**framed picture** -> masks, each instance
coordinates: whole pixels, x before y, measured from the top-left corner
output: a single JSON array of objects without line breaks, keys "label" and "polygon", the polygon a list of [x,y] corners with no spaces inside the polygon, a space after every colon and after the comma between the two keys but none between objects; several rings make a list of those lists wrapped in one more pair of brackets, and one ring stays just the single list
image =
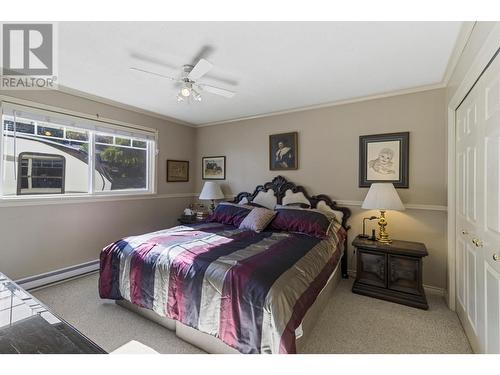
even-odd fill
[{"label": "framed picture", "polygon": [[275,134],[269,136],[269,162],[270,170],[294,170],[298,169],[298,132],[291,132],[289,133]]},{"label": "framed picture", "polygon": [[202,157],[202,180],[225,180],[226,176],[226,166],[225,168],[226,160],[226,156],[214,156],[212,157]]},{"label": "framed picture", "polygon": [[392,182],[396,188],[409,188],[409,167],[409,132],[395,133],[359,136],[359,187],[368,187],[375,182]]},{"label": "framed picture", "polygon": [[189,182],[189,161],[173,160],[167,160],[167,182]]}]

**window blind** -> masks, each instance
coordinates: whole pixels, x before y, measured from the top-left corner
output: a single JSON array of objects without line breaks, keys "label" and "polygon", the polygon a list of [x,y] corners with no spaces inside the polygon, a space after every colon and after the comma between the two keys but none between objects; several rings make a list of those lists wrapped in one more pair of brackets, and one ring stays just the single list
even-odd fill
[{"label": "window blind", "polygon": [[60,112],[50,111],[34,107],[15,104],[9,102],[1,101],[2,113],[9,116],[26,119],[47,124],[62,125],[62,126],[79,128],[102,133],[117,135],[148,140],[154,140],[156,137],[156,131],[152,129],[149,131],[142,128],[135,128],[131,125],[118,125],[99,120],[93,120],[80,116],[70,115]]}]

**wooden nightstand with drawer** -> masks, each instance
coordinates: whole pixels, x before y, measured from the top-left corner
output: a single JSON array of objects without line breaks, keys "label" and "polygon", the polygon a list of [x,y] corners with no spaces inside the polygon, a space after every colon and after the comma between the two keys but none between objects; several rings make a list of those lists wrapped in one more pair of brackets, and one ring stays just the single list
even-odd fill
[{"label": "wooden nightstand with drawer", "polygon": [[356,236],[352,244],[357,248],[357,262],[356,279],[353,285],[352,292],[423,309],[429,309],[422,283],[422,258],[428,255],[427,249],[423,243],[395,240],[390,244],[384,244]]}]

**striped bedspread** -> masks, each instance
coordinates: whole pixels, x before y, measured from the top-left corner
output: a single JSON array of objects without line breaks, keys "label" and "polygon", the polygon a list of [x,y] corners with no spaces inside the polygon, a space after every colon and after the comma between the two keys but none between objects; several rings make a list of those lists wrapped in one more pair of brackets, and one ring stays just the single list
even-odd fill
[{"label": "striped bedspread", "polygon": [[99,289],[101,298],[118,300],[124,299],[138,306],[152,310],[161,316],[174,319],[198,330],[217,337],[228,345],[243,353],[295,353],[295,331],[334,270],[341,256],[342,246],[346,233],[340,225],[333,229],[331,237],[324,240],[296,233],[266,231],[259,233],[217,223],[206,223],[192,226],[180,226],[139,236],[128,237],[111,244],[101,251]]}]

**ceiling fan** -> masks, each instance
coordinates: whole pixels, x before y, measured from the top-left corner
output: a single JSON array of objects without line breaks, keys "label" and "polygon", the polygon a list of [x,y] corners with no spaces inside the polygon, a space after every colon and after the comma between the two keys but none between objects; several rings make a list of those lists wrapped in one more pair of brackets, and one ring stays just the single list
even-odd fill
[{"label": "ceiling fan", "polygon": [[197,81],[213,68],[213,66],[210,62],[203,58],[201,58],[194,66],[189,64],[183,65],[180,77],[176,78],[158,73],[136,67],[130,67],[131,70],[142,72],[164,78],[181,84],[181,88],[177,95],[177,101],[180,102],[189,101],[191,97],[196,101],[201,101],[202,97],[201,92],[207,92],[213,94],[222,96],[226,98],[232,98],[235,94],[235,92],[221,88],[199,82]]}]

